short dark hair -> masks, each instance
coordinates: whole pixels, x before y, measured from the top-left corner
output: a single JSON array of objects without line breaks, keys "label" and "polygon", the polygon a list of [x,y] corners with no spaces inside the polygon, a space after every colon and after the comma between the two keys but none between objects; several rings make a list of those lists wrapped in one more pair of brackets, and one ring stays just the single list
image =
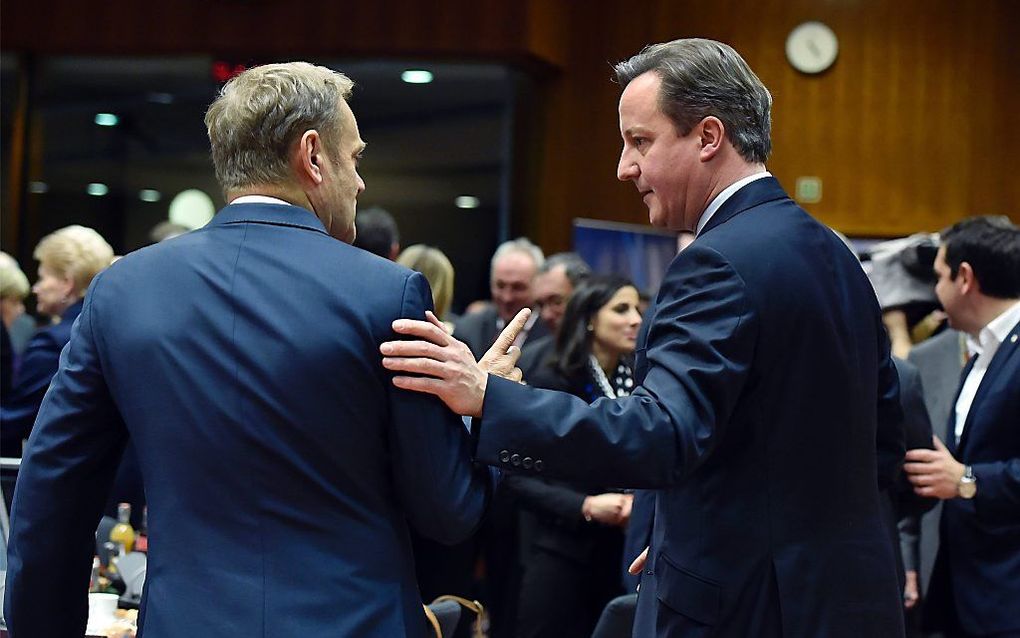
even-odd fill
[{"label": "short dark hair", "polygon": [[940,240],[945,247],[945,260],[950,269],[951,278],[955,279],[963,261],[970,265],[979,283],[982,293],[990,297],[1005,299],[1020,298],[1020,229],[1004,216],[983,216],[966,219],[942,231]]},{"label": "short dark hair", "polygon": [[727,138],[746,162],[764,163],[771,153],[771,94],[743,59],[731,46],[712,40],[692,38],[650,45],[631,58],[615,65],[616,79],[624,88],[635,78],[651,71],[660,77],[659,109],[670,118],[679,135],[687,135],[697,123],[709,116],[717,117],[724,125]]},{"label": "short dark hair", "polygon": [[393,244],[399,244],[399,232],[396,222],[389,212],[381,208],[374,207],[358,212],[355,219],[356,235],[354,246],[361,248],[382,257],[390,259]]},{"label": "short dark hair", "polygon": [[591,275],[591,268],[577,252],[562,252],[547,257],[539,271],[539,275],[549,272],[555,268],[560,266],[564,267],[565,275],[575,289],[585,278]]},{"label": "short dark hair", "polygon": [[628,279],[614,275],[591,275],[580,284],[570,297],[556,337],[555,352],[555,367],[568,378],[578,376],[587,368],[592,349],[592,333],[588,331],[588,327],[598,312],[621,288],[634,285]]}]

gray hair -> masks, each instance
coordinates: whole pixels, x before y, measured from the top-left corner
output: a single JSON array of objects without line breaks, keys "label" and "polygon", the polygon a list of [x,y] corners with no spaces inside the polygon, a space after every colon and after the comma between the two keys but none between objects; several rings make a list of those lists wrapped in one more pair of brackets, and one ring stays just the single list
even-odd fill
[{"label": "gray hair", "polygon": [[648,45],[638,54],[614,66],[617,80],[624,87],[637,77],[652,70],[661,78],[659,109],[671,119],[680,135],[687,135],[704,117],[715,116],[723,123],[727,137],[745,161],[764,164],[771,152],[770,128],[772,98],[768,90],[739,54],[728,45],[708,39],[678,39],[670,42]]},{"label": "gray hair", "polygon": [[584,279],[591,275],[591,268],[580,255],[574,252],[563,252],[549,256],[539,270],[539,274],[543,274],[549,272],[558,267],[563,266],[565,274],[571,285],[575,287]]},{"label": "gray hair", "polygon": [[542,268],[545,261],[543,252],[540,248],[525,237],[521,237],[516,239],[507,241],[499,245],[492,258],[490,266],[490,276],[495,267],[497,261],[508,254],[516,252],[524,254],[531,258],[535,265],[536,273]]},{"label": "gray hair", "polygon": [[292,62],[255,67],[240,74],[226,83],[206,113],[205,119],[217,179],[225,191],[263,184],[275,184],[287,181],[290,175],[288,155],[294,143],[309,129],[319,130],[324,143],[333,151],[338,143],[342,126],[339,104],[350,96],[354,84],[348,77],[331,69],[302,62]]}]

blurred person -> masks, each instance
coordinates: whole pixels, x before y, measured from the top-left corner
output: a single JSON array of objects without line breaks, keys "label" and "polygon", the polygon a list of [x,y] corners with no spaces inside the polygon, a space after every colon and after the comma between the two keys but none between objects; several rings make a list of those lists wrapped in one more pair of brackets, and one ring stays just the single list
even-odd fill
[{"label": "blurred person", "polygon": [[149,238],[152,243],[157,243],[180,236],[190,230],[187,226],[174,222],[168,220],[164,220],[153,227],[149,233]]},{"label": "blurred person", "polygon": [[642,572],[633,636],[891,636],[903,634],[903,617],[888,529],[882,515],[879,489],[892,483],[905,453],[897,380],[875,293],[856,258],[831,231],[801,209],[764,168],[770,149],[771,95],[735,50],[722,43],[703,39],[684,39],[650,46],[616,68],[621,87],[619,179],[633,182],[655,226],[695,231],[697,239],[673,261],[658,292],[646,341],[637,345],[634,374],[637,387],[630,397],[586,402],[568,394],[526,386],[500,376],[512,372],[506,362],[476,364],[469,349],[428,321],[400,320],[393,326],[400,339],[381,344],[385,368],[415,375],[394,377],[396,387],[436,394],[454,410],[472,417],[479,461],[524,472],[545,477],[658,490],[651,545],[632,568]]},{"label": "blurred person", "polygon": [[364,146],[348,102],[353,82],[334,70],[299,62],[252,67],[226,83],[205,116],[216,173],[228,203],[205,227],[126,255],[94,280],[30,439],[15,494],[7,578],[6,619],[13,636],[71,636],[84,634],[93,533],[128,435],[138,454],[148,501],[150,552],[139,630],[144,636],[427,636],[427,626],[414,576],[408,524],[439,541],[454,542],[473,532],[485,508],[490,477],[472,468],[464,423],[434,399],[392,388],[375,352],[396,317],[420,315],[433,306],[424,276],[353,247],[355,201],[365,187],[356,167]]},{"label": "blurred person", "polygon": [[[441,320],[446,321],[452,304],[454,291],[454,270],[452,264],[444,253],[437,248],[421,244],[415,244],[403,250],[397,258],[395,262],[412,270],[422,273],[430,285],[435,309],[435,315]],[[452,323],[447,326],[452,330]]]},{"label": "blurred person", "polygon": [[44,237],[35,248],[34,257],[39,261],[38,278],[32,289],[36,297],[36,310],[55,322],[38,330],[31,338],[20,360],[16,380],[9,395],[0,408],[0,423],[4,456],[22,456],[22,442],[31,432],[45,394],[58,367],[61,351],[70,339],[73,325],[82,310],[84,298],[93,278],[110,264],[114,253],[110,245],[93,229],[73,224],[58,230]]},{"label": "blurred person", "polygon": [[0,252],[0,318],[9,335],[11,347],[15,358],[20,357],[36,329],[36,324],[33,318],[25,312],[24,302],[30,291],[28,279],[16,260],[8,254]]},{"label": "blurred person", "polygon": [[951,636],[1020,636],[1020,577],[1020,410],[1020,229],[1005,218],[979,217],[959,222],[942,233],[934,267],[937,280],[935,291],[952,327],[966,334],[972,356],[964,370],[948,422],[946,443],[935,438],[935,450],[909,449],[904,467],[918,495],[942,499],[939,547],[924,608],[925,627],[940,630]]},{"label": "blurred person", "polygon": [[371,207],[356,213],[355,224],[357,231],[353,245],[391,261],[396,260],[400,252],[399,230],[395,220],[389,212],[379,207]]},{"label": "blurred person", "polygon": [[[492,346],[496,337],[521,309],[532,306],[535,302],[534,289],[535,279],[545,260],[542,250],[525,237],[505,242],[498,247],[491,260],[490,277],[491,305],[471,313],[465,313],[457,323],[455,331],[459,340],[464,341],[479,358]],[[540,320],[537,312],[530,316],[527,324],[515,343],[518,347],[522,347],[528,339],[536,339],[549,333],[548,327]]]},{"label": "blurred person", "polygon": [[536,366],[542,364],[553,352],[555,345],[555,336],[567,304],[573,291],[591,272],[590,266],[576,253],[569,252],[554,254],[545,260],[535,279],[534,287],[535,305],[541,319],[546,325],[551,333],[528,341],[522,351],[519,366],[526,380]]},{"label": "blurred person", "polygon": [[[513,474],[505,479],[506,487],[518,494],[519,505],[530,514],[534,522],[520,591],[516,635],[522,638],[588,638],[607,602],[622,592],[618,571],[622,551],[624,526],[628,523],[632,496],[604,486],[600,488]],[[554,358],[540,366],[528,381],[531,386],[565,391],[590,403],[599,398],[627,396],[633,389],[632,357],[641,320],[638,310],[638,291],[628,280],[613,276],[592,276],[580,283],[568,302],[556,336]],[[519,464],[529,470],[535,460],[526,455]]]}]

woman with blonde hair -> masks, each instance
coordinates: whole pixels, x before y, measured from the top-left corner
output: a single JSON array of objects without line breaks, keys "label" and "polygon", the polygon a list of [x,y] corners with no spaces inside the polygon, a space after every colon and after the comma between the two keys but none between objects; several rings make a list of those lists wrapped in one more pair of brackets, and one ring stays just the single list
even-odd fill
[{"label": "woman with blonde hair", "polygon": [[441,250],[424,244],[415,244],[402,251],[396,261],[402,265],[423,274],[431,287],[436,315],[439,319],[444,321],[452,303],[454,290],[454,272],[452,264]]},{"label": "woman with blonde hair", "polygon": [[0,425],[4,456],[20,456],[22,441],[28,436],[50,382],[58,368],[60,352],[70,339],[72,325],[82,309],[84,296],[93,278],[111,263],[114,254],[110,245],[93,229],[73,224],[45,236],[36,247],[34,256],[39,262],[38,279],[32,288],[38,312],[52,318],[54,323],[37,331],[30,340],[23,354],[15,384],[0,410]]}]

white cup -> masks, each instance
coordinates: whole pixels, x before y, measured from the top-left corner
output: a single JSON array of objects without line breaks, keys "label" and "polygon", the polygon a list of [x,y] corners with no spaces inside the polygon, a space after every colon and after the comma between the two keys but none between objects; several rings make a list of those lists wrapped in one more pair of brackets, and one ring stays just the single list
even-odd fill
[{"label": "white cup", "polygon": [[114,593],[89,593],[89,605],[88,628],[90,633],[96,630],[102,630],[114,622],[119,596]]}]

